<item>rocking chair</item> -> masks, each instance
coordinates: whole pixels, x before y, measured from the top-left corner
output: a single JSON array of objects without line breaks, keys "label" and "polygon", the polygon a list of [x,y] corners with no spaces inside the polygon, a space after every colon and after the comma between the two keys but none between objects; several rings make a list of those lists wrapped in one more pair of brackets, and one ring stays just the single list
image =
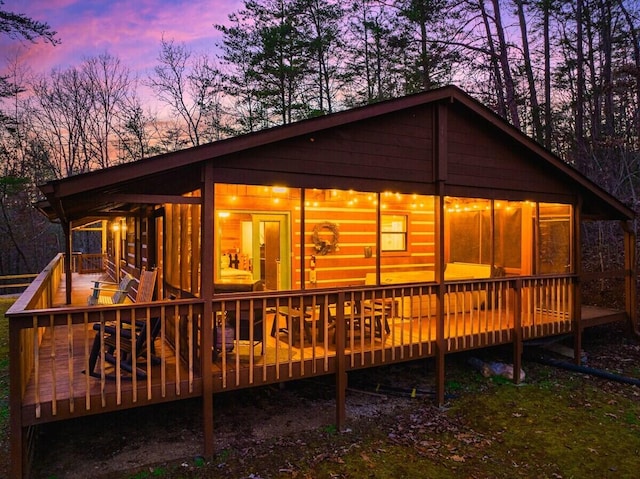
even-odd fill
[{"label": "rocking chair", "polygon": [[[95,281],[92,294],[87,298],[88,305],[107,305],[120,304],[124,303],[128,296],[135,278],[126,272],[119,284],[117,283],[102,281]],[[111,285],[112,287],[106,287],[103,285]]]},{"label": "rocking chair", "polygon": [[100,334],[100,323],[93,326],[97,331],[89,358],[89,375],[100,378],[100,373],[95,371],[96,364],[100,355],[101,343],[104,344],[104,361],[117,367],[119,358],[119,367],[130,374],[135,374],[138,379],[146,379],[147,371],[136,364],[134,369],[134,360],[144,363],[147,356],[147,349],[149,349],[152,365],[160,364],[160,358],[155,355],[155,341],[160,331],[161,322],[159,317],[136,321],[132,324],[128,323],[121,324],[119,333],[120,337],[118,346],[118,328],[114,325],[108,324],[103,327],[104,334]]}]

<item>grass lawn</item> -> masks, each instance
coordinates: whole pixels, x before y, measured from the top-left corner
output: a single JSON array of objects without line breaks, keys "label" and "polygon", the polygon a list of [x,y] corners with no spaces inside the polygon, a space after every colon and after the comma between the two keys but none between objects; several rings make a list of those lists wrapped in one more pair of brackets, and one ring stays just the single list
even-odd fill
[{"label": "grass lawn", "polygon": [[[330,427],[295,436],[251,443],[222,450],[212,461],[186,460],[179,464],[165,464],[117,476],[138,479],[155,477],[176,478],[218,477],[285,478],[392,478],[405,477],[428,478],[637,478],[640,470],[640,388],[526,361],[526,382],[518,386],[502,378],[486,378],[467,366],[467,354],[450,361],[447,371],[449,401],[446,408],[435,408],[430,397],[405,398],[393,415],[381,416],[351,424],[349,432],[341,433]],[[614,362],[638,362],[640,347],[636,339],[620,339],[623,344],[613,344],[595,353]],[[417,369],[415,381],[424,375],[424,370]]]},{"label": "grass lawn", "polygon": [[[527,376],[524,384],[516,385],[501,378],[485,378],[467,364],[468,355],[453,355],[447,362],[447,404],[445,408],[436,408],[429,394],[389,399],[396,402],[392,412],[350,422],[348,432],[339,432],[331,426],[292,435],[261,439],[250,437],[254,416],[247,414],[241,425],[247,432],[243,440],[217,451],[213,458],[187,458],[175,463],[153,464],[137,469],[108,474],[111,479],[231,477],[260,479],[275,478],[392,478],[405,477],[428,478],[637,478],[640,470],[640,388],[525,361],[524,366]],[[584,345],[596,367],[619,367],[619,372],[640,378],[640,346],[637,340],[617,333],[607,338],[594,335],[595,341]],[[8,477],[8,329],[4,314],[12,302],[0,300],[0,448],[4,459],[0,463],[0,477]],[[381,373],[408,384],[424,384],[427,361],[417,367],[393,365]],[[140,420],[135,431],[122,433],[158,439],[157,447],[172,447],[172,443],[161,439],[167,432],[153,430],[153,420]],[[281,394],[299,394],[301,403],[318,400],[320,390],[309,387],[284,391],[268,390],[268,401],[278,401]],[[79,448],[91,446],[94,451],[100,450],[100,438],[86,430],[87,436],[77,438]],[[97,478],[95,466],[83,468],[82,462],[75,462],[75,478],[87,473]],[[47,470],[45,465],[38,476],[53,479],[67,477],[64,473]],[[330,390],[326,402],[313,402],[318,407],[334,407]],[[114,458],[111,444],[103,444],[105,460]],[[349,396],[362,403],[372,399],[349,391]],[[251,404],[260,405],[260,399],[254,395]],[[239,407],[230,400],[229,408]],[[223,405],[216,412],[224,415]],[[476,351],[478,355],[496,353]]]}]

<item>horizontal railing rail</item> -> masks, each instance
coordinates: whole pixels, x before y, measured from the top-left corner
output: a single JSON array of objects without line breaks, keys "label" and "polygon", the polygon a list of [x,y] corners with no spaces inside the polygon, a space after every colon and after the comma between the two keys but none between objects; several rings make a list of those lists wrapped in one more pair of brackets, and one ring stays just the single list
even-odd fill
[{"label": "horizontal railing rail", "polygon": [[[66,417],[125,406],[163,401],[200,394],[196,380],[201,376],[199,360],[194,354],[195,335],[202,317],[202,302],[191,300],[167,301],[166,302],[88,308],[53,308],[17,314],[11,318],[12,338],[18,338],[18,344],[12,346],[29,352],[28,361],[20,362],[20,388],[23,405],[31,405],[34,417],[25,421],[35,423],[43,417]],[[139,343],[139,332],[144,335]]]},{"label": "horizontal railing rail", "polygon": [[572,328],[572,322],[577,319],[574,309],[574,284],[575,278],[570,276],[527,278],[523,279],[520,293],[521,297],[521,325],[525,339],[546,336],[551,336],[571,332]]},{"label": "horizontal railing rail", "polygon": [[[441,286],[434,283],[356,287],[345,291],[333,290],[290,292],[231,293],[216,295],[211,304],[211,317],[205,319],[205,301],[196,299],[110,306],[52,308],[46,299],[53,284],[59,284],[60,258],[48,268],[48,279],[32,285],[35,296],[12,308],[10,323],[11,333],[12,377],[19,381],[11,390],[19,391],[20,405],[28,414],[22,421],[35,424],[42,421],[201,395],[203,372],[213,375],[214,390],[233,389],[333,373],[341,360],[347,370],[433,356],[440,341],[448,353],[509,342],[518,336],[524,339],[572,331],[575,276],[517,277],[449,282]],[[202,332],[213,330],[213,351],[202,351]],[[38,305],[29,311],[23,305]],[[157,321],[160,329],[151,334]],[[146,336],[138,342],[141,330]]]},{"label": "horizontal railing rail", "polygon": [[106,265],[107,255],[100,253],[72,253],[72,271],[81,274],[97,273],[106,271]]},{"label": "horizontal railing rail", "polygon": [[0,276],[0,291],[4,294],[15,293],[19,293],[18,289],[19,290],[23,290],[30,285],[32,280],[38,276],[38,274],[16,274],[12,275],[6,275]]},{"label": "horizontal railing rail", "polygon": [[24,292],[11,307],[7,313],[9,315],[22,311],[49,308],[53,303],[53,299],[57,290],[59,288],[64,269],[64,255],[60,253],[54,257],[50,263],[43,269],[30,284]]}]

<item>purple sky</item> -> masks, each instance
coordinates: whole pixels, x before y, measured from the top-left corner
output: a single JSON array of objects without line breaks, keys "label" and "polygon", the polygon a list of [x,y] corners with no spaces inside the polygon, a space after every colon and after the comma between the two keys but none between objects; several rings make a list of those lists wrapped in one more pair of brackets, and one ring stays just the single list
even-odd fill
[{"label": "purple sky", "polygon": [[145,77],[148,70],[156,64],[162,36],[166,39],[184,43],[195,53],[212,52],[217,33],[212,25],[227,23],[228,14],[239,9],[243,4],[242,0],[39,0],[6,0],[0,8],[6,11],[25,14],[35,20],[46,22],[56,31],[62,43],[54,47],[41,41],[36,44],[0,36],[0,73],[3,65],[18,58],[20,63],[35,73],[46,73],[55,68],[65,68],[79,65],[83,59],[97,56],[106,52],[119,58],[122,64],[141,77]]}]

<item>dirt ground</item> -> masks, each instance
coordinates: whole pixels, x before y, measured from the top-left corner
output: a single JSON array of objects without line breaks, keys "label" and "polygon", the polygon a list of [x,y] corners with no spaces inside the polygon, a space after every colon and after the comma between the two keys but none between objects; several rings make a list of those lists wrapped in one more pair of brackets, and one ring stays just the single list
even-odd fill
[{"label": "dirt ground", "polygon": [[[144,470],[146,466],[184,461],[185,468],[197,461],[202,452],[201,403],[193,400],[52,424],[40,428],[34,464],[34,478],[78,478],[127,477],[127,471]],[[319,378],[260,388],[254,390],[219,394],[214,401],[216,451],[219,456],[226,451],[239,451],[247,460],[259,450],[263,458],[282,444],[295,445],[304,432],[331,429],[335,423],[335,389],[330,378]],[[444,410],[432,406],[433,360],[419,361],[350,373],[347,400],[348,434],[360,434],[369,427],[383,427],[391,431],[410,420],[417,407],[423,412],[428,408],[430,421],[443,427],[453,427]],[[607,326],[586,334],[584,348],[589,366],[639,376],[640,346],[637,340],[625,338],[620,326]],[[470,373],[469,354],[447,356],[447,378],[463,378]],[[498,349],[472,352],[487,361],[508,358],[508,351]],[[607,388],[627,388],[629,386],[610,381],[605,383]]]}]

